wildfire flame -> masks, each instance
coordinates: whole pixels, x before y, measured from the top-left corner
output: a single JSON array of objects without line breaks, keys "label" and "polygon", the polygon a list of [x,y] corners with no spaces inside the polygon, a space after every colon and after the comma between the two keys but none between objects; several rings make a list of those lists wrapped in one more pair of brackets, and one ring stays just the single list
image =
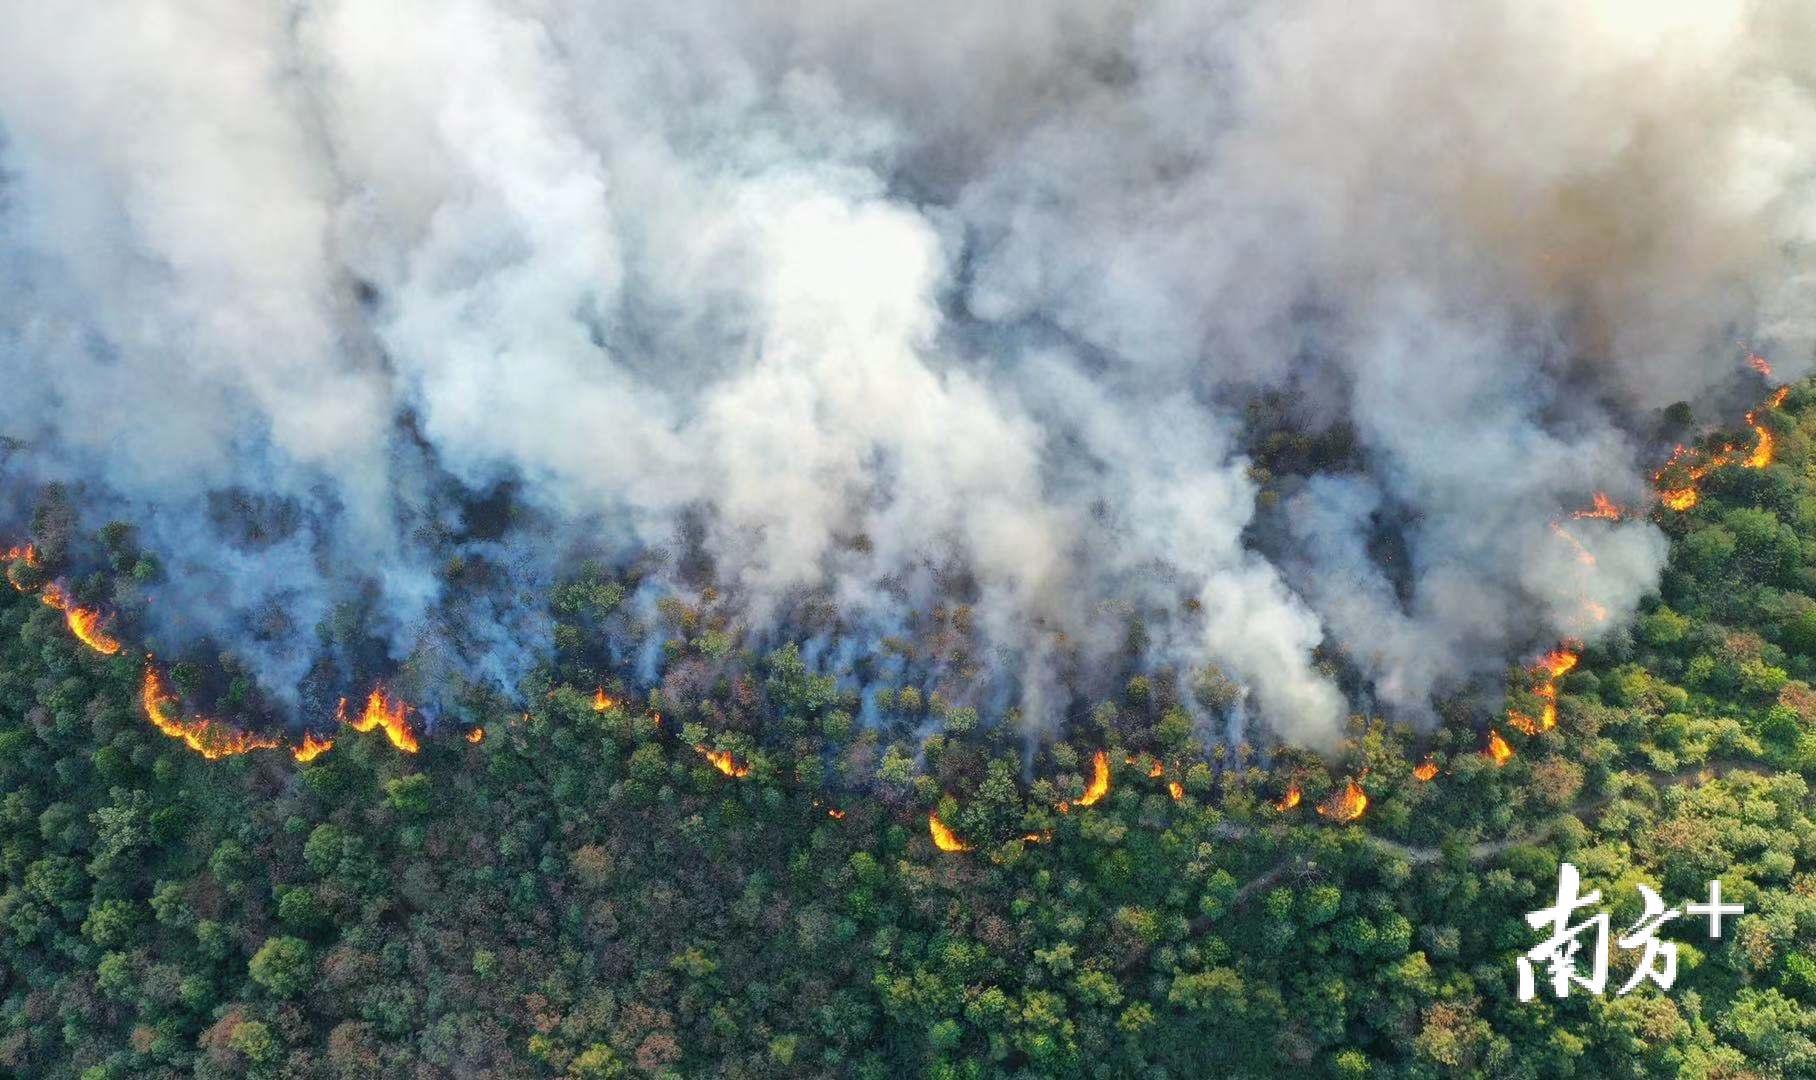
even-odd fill
[{"label": "wildfire flame", "polygon": [[1335,793],[1327,803],[1319,805],[1316,809],[1319,815],[1344,823],[1352,822],[1362,817],[1368,805],[1368,796],[1355,779],[1349,779],[1343,792]]},{"label": "wildfire flame", "polygon": [[959,839],[957,835],[935,814],[929,813],[928,820],[930,833],[934,843],[939,850],[947,852],[962,852],[970,850],[970,846]]},{"label": "wildfire flame", "polygon": [[476,726],[470,729],[464,736],[466,742],[470,744],[477,745],[482,743],[486,736],[485,728]]},{"label": "wildfire flame", "polygon": [[1592,495],[1592,508],[1573,510],[1572,518],[1577,520],[1592,519],[1619,521],[1623,518],[1625,511],[1610,500],[1606,493],[1597,491]]},{"label": "wildfire flame", "polygon": [[1669,509],[1680,512],[1687,511],[1695,507],[1699,499],[1699,495],[1694,485],[1660,491],[1660,503]]},{"label": "wildfire flame", "polygon": [[1515,756],[1513,749],[1497,730],[1490,730],[1487,747],[1484,752],[1498,767],[1504,765]]},{"label": "wildfire flame", "polygon": [[1763,357],[1755,353],[1750,353],[1746,359],[1747,365],[1766,379],[1773,379],[1773,370],[1769,362]]},{"label": "wildfire flame", "polygon": [[1429,782],[1437,776],[1439,770],[1436,763],[1428,760],[1415,767],[1412,774],[1416,781],[1423,783]]},{"label": "wildfire flame", "polygon": [[[380,728],[394,747],[406,753],[417,753],[420,747],[417,737],[410,728],[406,718],[410,708],[405,702],[389,698],[382,688],[376,688],[370,693],[364,712],[357,718],[348,718],[344,721],[357,732],[364,733]],[[345,703],[344,699],[342,703],[343,715]]]},{"label": "wildfire flame", "polygon": [[1580,654],[1568,648],[1560,647],[1548,652],[1541,657],[1538,663],[1538,668],[1546,673],[1551,680],[1555,681],[1576,668],[1580,660]]},{"label": "wildfire flame", "polygon": [[[1151,761],[1147,768],[1147,776],[1152,779],[1158,779],[1165,776],[1165,767],[1160,761]],[[1170,796],[1176,801],[1183,799],[1184,791],[1182,785],[1177,781],[1168,781],[1166,786]],[[1134,765],[1138,763],[1135,757],[1129,756],[1124,758],[1125,764]]]},{"label": "wildfire flame", "polygon": [[103,655],[115,655],[121,650],[121,642],[102,629],[103,615],[97,611],[76,606],[58,584],[52,583],[46,587],[40,597],[42,603],[64,613],[66,624],[74,636],[90,649]]},{"label": "wildfire flame", "polygon": [[121,642],[100,628],[102,616],[97,612],[80,608],[69,608],[66,613],[66,623],[73,634],[89,648],[104,655],[116,655],[121,649]]},{"label": "wildfire flame", "polygon": [[828,813],[829,817],[835,820],[843,820],[846,815],[846,811],[835,808],[829,808]]},{"label": "wildfire flame", "polygon": [[305,732],[302,742],[291,750],[296,763],[308,763],[330,750],[334,744],[332,739],[319,738],[312,732]]},{"label": "wildfire flame", "polygon": [[0,561],[12,562],[23,560],[27,566],[35,567],[38,565],[35,547],[30,544],[22,546],[15,546],[0,550]]},{"label": "wildfire flame", "polygon": [[[1726,465],[1738,464],[1745,468],[1760,469],[1770,466],[1774,458],[1776,442],[1774,435],[1758,421],[1758,409],[1745,413],[1745,422],[1755,435],[1755,446],[1743,457],[1737,457],[1738,448],[1730,444],[1701,462],[1696,461],[1697,454],[1680,445],[1674,448],[1672,455],[1654,475],[1654,482],[1661,485],[1659,496],[1662,504],[1675,511],[1686,511],[1698,504],[1699,496],[1696,485],[1711,472]],[[1763,408],[1774,409],[1782,406],[1789,393],[1789,387],[1779,387],[1764,404]],[[1668,473],[1674,478],[1667,482]]]},{"label": "wildfire flame", "polygon": [[1299,785],[1295,783],[1290,786],[1284,796],[1274,804],[1276,809],[1283,812],[1296,808],[1302,802],[1302,791]]},{"label": "wildfire flame", "polygon": [[1754,469],[1767,468],[1772,462],[1775,449],[1775,438],[1771,432],[1755,421],[1753,413],[1748,413],[1747,419],[1758,440],[1754,449],[1742,463],[1743,467]]},{"label": "wildfire flame", "polygon": [[149,720],[166,736],[182,741],[188,748],[210,761],[263,749],[275,749],[280,745],[277,739],[241,731],[201,717],[190,721],[183,721],[171,716],[166,707],[170,699],[164,690],[155,667],[147,666],[141,686],[141,702]]},{"label": "wildfire flame", "polygon": [[601,688],[596,690],[591,703],[592,711],[603,712],[615,707],[616,701],[610,697]]},{"label": "wildfire flame", "polygon": [[1559,647],[1544,654],[1531,670],[1544,676],[1545,681],[1534,691],[1542,700],[1541,714],[1537,719],[1517,710],[1509,709],[1508,722],[1527,735],[1535,735],[1555,728],[1557,721],[1557,681],[1577,666],[1581,655],[1567,647]]},{"label": "wildfire flame", "polygon": [[1092,756],[1093,776],[1085,792],[1077,801],[1077,805],[1081,807],[1091,806],[1106,796],[1110,789],[1110,766],[1107,752],[1099,750]]},{"label": "wildfire flame", "polygon": [[751,768],[748,764],[737,761],[735,757],[727,751],[710,749],[702,745],[694,747],[696,751],[702,755],[721,773],[734,778],[743,778],[750,774]]}]

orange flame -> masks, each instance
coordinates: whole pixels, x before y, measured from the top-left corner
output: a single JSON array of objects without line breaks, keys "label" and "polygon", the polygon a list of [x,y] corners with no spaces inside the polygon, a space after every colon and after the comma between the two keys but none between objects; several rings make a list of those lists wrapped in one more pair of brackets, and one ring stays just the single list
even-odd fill
[{"label": "orange flame", "polygon": [[0,561],[9,562],[23,560],[27,566],[36,567],[38,563],[35,548],[31,543],[26,545],[10,547],[0,551]]},{"label": "orange flame", "polygon": [[1415,767],[1412,774],[1416,781],[1423,783],[1429,782],[1437,776],[1439,770],[1436,763],[1428,760]]},{"label": "orange flame", "polygon": [[333,739],[319,738],[312,732],[305,732],[303,741],[291,750],[296,763],[307,763],[319,757],[333,747]]},{"label": "orange flame", "polygon": [[142,682],[141,702],[149,720],[166,736],[180,740],[190,749],[210,761],[263,749],[276,749],[280,743],[274,738],[247,733],[203,718],[185,722],[170,715],[165,707],[169,700],[155,667],[147,666]]},{"label": "orange flame", "polygon": [[344,721],[357,732],[364,733],[380,728],[394,747],[406,753],[417,753],[420,747],[417,737],[410,728],[406,718],[411,707],[400,700],[390,699],[382,688],[375,688],[370,694],[364,712],[357,718],[349,718]]},{"label": "orange flame", "polygon": [[947,852],[962,852],[970,850],[970,846],[962,841],[936,814],[929,813],[928,819],[930,833],[934,843],[939,850]]},{"label": "orange flame", "polygon": [[747,764],[739,762],[731,753],[721,750],[713,750],[702,745],[694,747],[696,751],[701,754],[720,772],[730,777],[741,778],[748,776],[752,768]]},{"label": "orange flame", "polygon": [[1169,794],[1174,801],[1182,800],[1184,796],[1184,790],[1182,784],[1177,781],[1168,781],[1167,786]]},{"label": "orange flame", "polygon": [[1550,679],[1555,681],[1576,668],[1580,660],[1580,654],[1566,647],[1559,647],[1548,652],[1541,657],[1538,663],[1538,669],[1544,671]]},{"label": "orange flame", "polygon": [[1052,837],[1052,833],[1030,833],[1024,834],[1019,838],[1024,842],[1029,843],[1043,843],[1051,841]]},{"label": "orange flame", "polygon": [[1496,730],[1490,730],[1488,743],[1484,753],[1494,762],[1497,767],[1504,765],[1515,756],[1514,750]]},{"label": "orange flame", "polygon": [[1093,776],[1085,792],[1077,801],[1077,805],[1083,807],[1091,806],[1106,796],[1110,789],[1110,767],[1107,753],[1100,749],[1092,756]]},{"label": "orange flame", "polygon": [[470,729],[464,736],[466,742],[470,744],[477,745],[481,744],[484,740],[486,736],[486,732],[483,727],[477,726]]},{"label": "orange flame", "polygon": [[[1745,422],[1757,437],[1753,449],[1743,458],[1737,458],[1738,448],[1730,443],[1700,463],[1695,460],[1697,455],[1681,445],[1674,448],[1672,455],[1654,475],[1654,483],[1666,484],[1666,476],[1675,469],[1682,482],[1672,481],[1671,486],[1660,488],[1660,502],[1671,510],[1686,511],[1698,504],[1699,496],[1696,485],[1711,472],[1726,465],[1738,464],[1746,468],[1761,469],[1770,465],[1774,458],[1776,442],[1774,435],[1758,422],[1758,409],[1745,414]],[[1789,393],[1789,387],[1779,387],[1764,404],[1764,408],[1776,409],[1782,405]]]},{"label": "orange flame", "polygon": [[1542,675],[1545,681],[1534,691],[1542,700],[1541,714],[1536,719],[1518,710],[1510,709],[1507,717],[1510,724],[1529,736],[1554,729],[1557,723],[1557,681],[1576,667],[1581,655],[1568,647],[1559,647],[1544,654],[1531,670],[1536,674]]},{"label": "orange flame", "polygon": [[1624,510],[1610,500],[1606,493],[1597,491],[1592,495],[1592,508],[1576,510],[1572,512],[1572,519],[1596,519],[1612,521],[1620,521],[1624,515]]},{"label": "orange flame", "polygon": [[1343,792],[1334,794],[1331,800],[1317,807],[1319,815],[1344,823],[1352,822],[1362,817],[1369,803],[1367,794],[1354,779],[1349,779]]},{"label": "orange flame", "polygon": [[828,816],[835,820],[843,820],[846,815],[846,811],[834,808],[828,808]]},{"label": "orange flame", "polygon": [[100,628],[102,617],[99,612],[73,607],[66,611],[66,622],[72,633],[90,649],[104,655],[116,655],[121,649],[121,642]]},{"label": "orange flame", "polygon": [[1750,353],[1746,359],[1746,364],[1763,377],[1767,379],[1773,378],[1773,370],[1769,362],[1763,357],[1755,353]]},{"label": "orange flame", "polygon": [[614,699],[605,694],[602,688],[598,688],[592,699],[591,706],[594,712],[604,712],[614,707],[616,703]]},{"label": "orange flame", "polygon": [[1742,463],[1745,468],[1761,469],[1769,466],[1772,462],[1775,449],[1775,438],[1770,431],[1753,420],[1753,414],[1749,413],[1748,420],[1757,437],[1758,441],[1754,449]]},{"label": "orange flame", "polygon": [[1298,783],[1293,783],[1283,797],[1273,805],[1276,809],[1283,812],[1296,808],[1302,802],[1302,791]]},{"label": "orange flame", "polygon": [[74,636],[90,649],[103,655],[115,655],[121,650],[121,642],[104,631],[101,626],[104,617],[100,612],[75,606],[59,585],[53,583],[46,586],[40,597],[42,603],[57,610],[64,612],[66,624]]}]

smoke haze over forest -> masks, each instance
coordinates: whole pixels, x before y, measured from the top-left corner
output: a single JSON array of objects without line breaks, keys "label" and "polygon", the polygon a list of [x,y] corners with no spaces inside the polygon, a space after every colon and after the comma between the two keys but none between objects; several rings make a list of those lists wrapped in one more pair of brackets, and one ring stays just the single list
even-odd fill
[{"label": "smoke haze over forest", "polygon": [[[636,570],[639,606],[713,585],[751,641],[819,634],[818,662],[835,669],[944,603],[969,602],[987,664],[927,677],[1055,724],[1076,688],[1146,671],[1220,670],[1247,692],[1231,710],[1305,746],[1330,747],[1355,699],[1419,722],[1439,696],[1547,641],[1615,632],[1655,584],[1667,543],[1645,519],[1569,521],[1595,491],[1643,507],[1665,406],[1687,399],[1713,419],[1759,388],[1740,360],[1758,351],[1787,379],[1811,369],[1810,243],[1816,230],[1816,9],[1786,0],[1173,2],[687,4],[581,0],[253,3],[22,4],[0,42],[0,481],[16,532],[40,484],[69,483],[86,518],[131,520],[165,565],[145,629],[161,647],[211,637],[251,659],[266,693],[291,705],[324,646],[316,627],[358,600],[395,661],[426,651],[468,677],[511,688],[547,642],[547,589],[585,557]],[[1261,476],[1255,446],[1280,429],[1344,446],[1312,469]]]}]

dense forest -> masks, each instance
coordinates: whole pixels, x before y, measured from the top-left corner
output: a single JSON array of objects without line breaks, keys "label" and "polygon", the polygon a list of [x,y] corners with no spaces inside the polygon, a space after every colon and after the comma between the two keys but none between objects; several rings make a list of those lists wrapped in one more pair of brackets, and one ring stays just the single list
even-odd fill
[{"label": "dense forest", "polygon": [[[1632,627],[1510,671],[1505,709],[1458,703],[1434,732],[1357,715],[1342,758],[1211,744],[1162,680],[1140,679],[1034,750],[1017,727],[904,685],[859,700],[790,647],[744,656],[708,612],[673,608],[661,684],[630,687],[594,662],[588,640],[626,596],[618,580],[589,568],[551,597],[558,647],[517,702],[480,703],[470,725],[429,728],[381,693],[302,745],[195,719],[246,694],[232,678],[178,663],[165,671],[83,619],[159,571],[122,525],[91,538],[62,536],[57,513],[40,512],[31,552],[14,549],[0,608],[0,1067],[7,1075],[84,1077],[1191,1076],[1797,1077],[1816,1069],[1816,396],[1799,389],[1758,414],[1755,429],[1711,434],[1660,473],[1664,499],[1649,512],[1673,541],[1663,583]],[[1716,879],[1747,911],[1719,942],[1680,922],[1666,930],[1682,957],[1675,988],[1517,1001],[1514,959],[1536,941],[1522,915],[1548,904],[1567,859],[1625,927],[1638,915],[1640,883],[1681,905]],[[60,585],[47,572],[72,542],[105,552],[104,568]]]}]

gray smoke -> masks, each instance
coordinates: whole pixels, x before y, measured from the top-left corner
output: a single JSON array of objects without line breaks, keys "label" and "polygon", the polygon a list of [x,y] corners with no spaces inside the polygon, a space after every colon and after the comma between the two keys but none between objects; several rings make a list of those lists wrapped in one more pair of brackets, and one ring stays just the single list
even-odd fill
[{"label": "gray smoke", "polygon": [[[1329,660],[1352,664],[1388,708],[1418,720],[1441,693],[1549,638],[1616,628],[1654,582],[1666,545],[1644,522],[1566,521],[1595,488],[1642,501],[1645,412],[1731,384],[1744,342],[1794,378],[1811,366],[1807,293],[1816,127],[1816,13],[1791,0],[1271,0],[1062,1],[1039,6],[511,0],[65,3],[16,4],[0,42],[0,415],[16,481],[77,481],[91,504],[141,523],[171,571],[154,604],[165,635],[234,638],[284,700],[322,647],[314,628],[341,604],[365,602],[396,659],[444,649],[471,673],[510,685],[540,644],[539,594],[576,550],[624,561],[698,545],[751,635],[773,632],[808,592],[834,598],[855,640],[871,641],[965,584],[993,670],[1037,723],[1060,715],[1067,681],[1107,680],[1137,615],[1152,669],[1225,672],[1285,738],[1331,746],[1345,708]],[[460,590],[442,570],[461,504],[506,485],[521,506],[509,530],[472,542],[510,578],[447,630]],[[1257,475],[1244,448],[1264,400],[1307,431],[1346,426],[1353,459],[1310,480]],[[288,617],[247,642],[242,628],[275,606]],[[1372,540],[1396,532],[1405,560],[1385,566]],[[266,514],[255,543],[228,525]]]}]

